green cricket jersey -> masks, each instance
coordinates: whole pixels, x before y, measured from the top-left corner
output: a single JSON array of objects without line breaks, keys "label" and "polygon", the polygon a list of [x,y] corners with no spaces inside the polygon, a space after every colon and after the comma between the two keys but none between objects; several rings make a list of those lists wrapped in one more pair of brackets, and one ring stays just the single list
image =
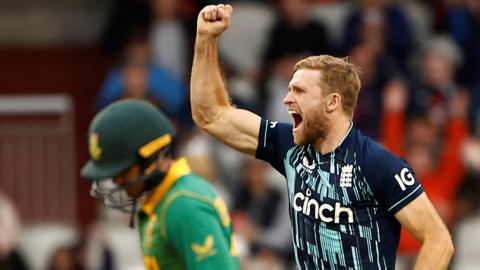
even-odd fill
[{"label": "green cricket jersey", "polygon": [[183,158],[176,161],[169,170],[162,183],[155,189],[142,206],[142,210],[139,215],[139,219],[141,242],[145,265],[147,270],[208,269],[218,269],[227,270],[240,268],[236,250],[232,224],[225,204],[213,189],[211,185],[198,176],[192,174],[185,158]]}]

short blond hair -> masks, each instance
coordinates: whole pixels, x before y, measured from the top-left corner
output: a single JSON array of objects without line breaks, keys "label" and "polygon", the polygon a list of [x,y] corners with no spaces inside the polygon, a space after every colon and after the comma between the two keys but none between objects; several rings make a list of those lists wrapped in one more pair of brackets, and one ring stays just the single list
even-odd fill
[{"label": "short blond hair", "polygon": [[301,69],[308,69],[321,71],[320,83],[323,89],[325,89],[324,96],[335,92],[342,97],[342,110],[351,117],[353,117],[354,111],[356,106],[361,84],[359,76],[359,68],[349,61],[348,57],[344,58],[339,58],[328,55],[320,55],[318,56],[312,56],[301,60],[295,64],[294,70],[297,71]]}]

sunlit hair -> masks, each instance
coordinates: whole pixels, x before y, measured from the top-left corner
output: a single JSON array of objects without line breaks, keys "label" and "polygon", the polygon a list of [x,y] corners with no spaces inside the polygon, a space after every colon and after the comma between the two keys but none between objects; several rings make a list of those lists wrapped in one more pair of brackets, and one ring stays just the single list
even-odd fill
[{"label": "sunlit hair", "polygon": [[321,71],[320,80],[320,84],[324,91],[323,95],[325,96],[332,93],[338,93],[342,99],[342,108],[345,113],[351,117],[353,117],[354,112],[357,102],[358,94],[360,90],[361,84],[359,77],[359,68],[349,61],[348,57],[344,58],[339,58],[328,55],[321,55],[317,56],[312,56],[301,60],[295,64],[294,70],[306,69],[317,70]]}]

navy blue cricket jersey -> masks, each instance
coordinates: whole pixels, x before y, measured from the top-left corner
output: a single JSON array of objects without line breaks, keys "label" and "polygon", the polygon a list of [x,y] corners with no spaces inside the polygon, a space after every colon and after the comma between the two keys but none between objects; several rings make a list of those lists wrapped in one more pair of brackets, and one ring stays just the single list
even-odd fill
[{"label": "navy blue cricket jersey", "polygon": [[296,146],[293,142],[292,125],[274,122],[262,119],[256,157],[268,162],[277,170],[286,177],[288,190],[289,208],[295,257],[298,269],[395,269],[396,251],[400,236],[400,224],[393,215],[424,192],[408,164],[366,136],[352,126],[339,146],[333,152],[322,155],[311,145]]}]

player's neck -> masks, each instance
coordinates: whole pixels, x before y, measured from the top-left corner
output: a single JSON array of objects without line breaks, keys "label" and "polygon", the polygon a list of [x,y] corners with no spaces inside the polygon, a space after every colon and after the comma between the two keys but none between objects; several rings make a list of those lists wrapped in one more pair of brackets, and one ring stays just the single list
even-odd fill
[{"label": "player's neck", "polygon": [[321,140],[317,141],[315,144],[315,148],[323,155],[331,152],[335,150],[341,143],[345,138],[350,129],[351,124],[351,120],[346,117],[342,117],[339,119],[331,120],[331,124],[330,129],[326,136]]}]

